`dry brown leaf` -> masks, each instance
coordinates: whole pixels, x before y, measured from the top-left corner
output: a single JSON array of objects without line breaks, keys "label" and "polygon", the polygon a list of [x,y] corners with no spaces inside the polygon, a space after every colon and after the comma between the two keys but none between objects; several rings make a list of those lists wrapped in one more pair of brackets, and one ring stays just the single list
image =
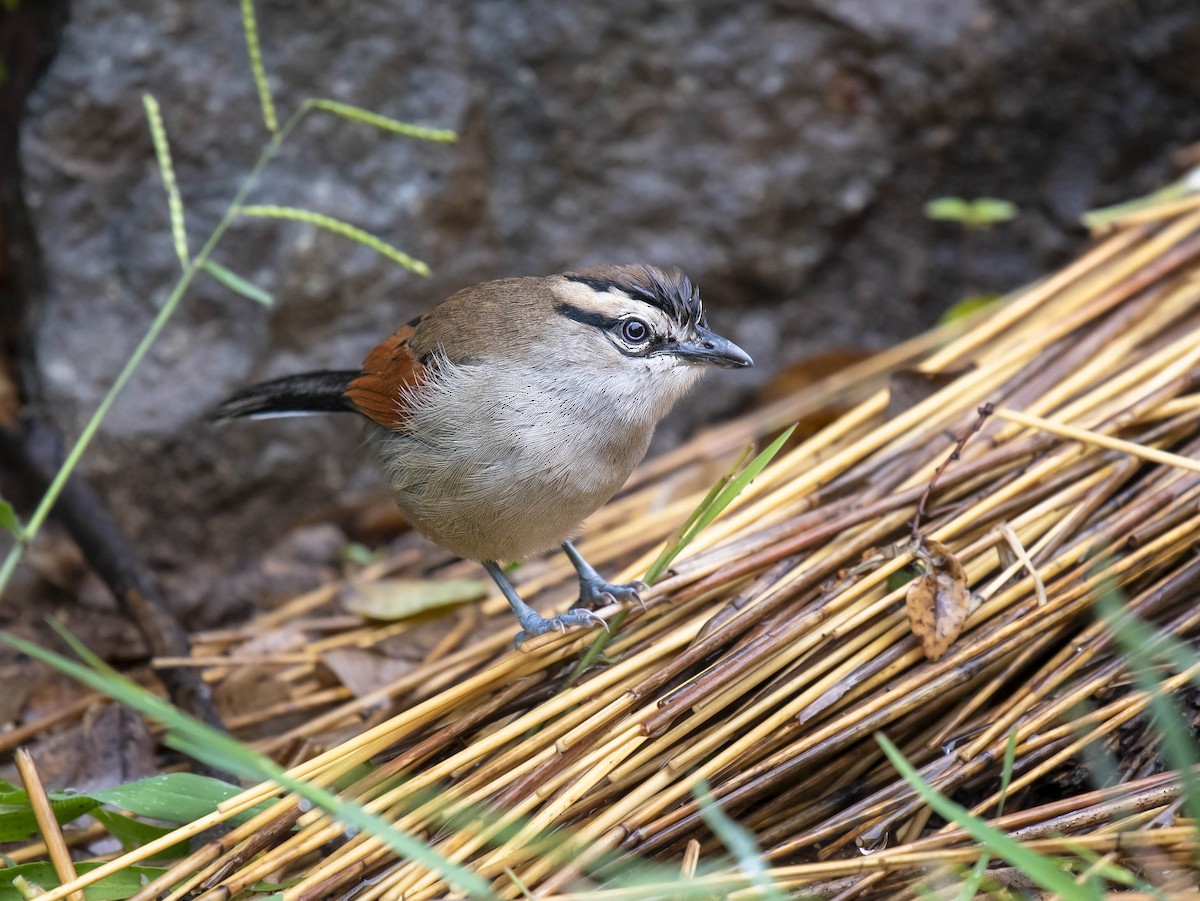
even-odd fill
[{"label": "dry brown leaf", "polygon": [[392,658],[358,648],[333,648],[322,653],[322,661],[355,696],[361,698],[391,683],[415,669],[420,661]]},{"label": "dry brown leaf", "polygon": [[913,552],[925,567],[925,573],[910,584],[906,596],[906,605],[911,628],[928,659],[937,660],[946,652],[960,634],[971,608],[971,597],[964,568],[955,555],[939,542],[921,540]]},{"label": "dry brown leaf", "polygon": [[156,742],[141,716],[116,704],[104,704],[90,708],[79,723],[63,731],[42,733],[31,747],[42,781],[52,790],[70,787],[82,791],[109,787],[151,775],[159,771],[155,754]]},{"label": "dry brown leaf", "polygon": [[254,637],[240,645],[230,652],[231,657],[281,654],[304,649],[311,642],[304,630],[290,624],[286,624]]}]

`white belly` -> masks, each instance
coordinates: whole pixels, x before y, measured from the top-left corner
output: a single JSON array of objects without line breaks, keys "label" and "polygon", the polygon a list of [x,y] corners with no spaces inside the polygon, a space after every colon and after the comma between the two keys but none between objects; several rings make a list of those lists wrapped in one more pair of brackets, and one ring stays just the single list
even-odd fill
[{"label": "white belly", "polygon": [[615,495],[644,455],[663,409],[640,410],[636,398],[607,387],[594,376],[543,378],[525,365],[506,372],[493,367],[442,365],[437,378],[425,384],[404,432],[377,430],[377,448],[398,506],[419,531],[459,556],[477,560],[512,561],[557,545],[585,518]]}]

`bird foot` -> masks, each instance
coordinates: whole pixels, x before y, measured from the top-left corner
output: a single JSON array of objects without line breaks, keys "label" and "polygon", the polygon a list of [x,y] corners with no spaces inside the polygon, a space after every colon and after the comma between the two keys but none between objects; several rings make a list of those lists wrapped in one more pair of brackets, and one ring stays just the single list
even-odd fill
[{"label": "bird foot", "polygon": [[573,627],[600,625],[607,630],[608,626],[604,619],[591,610],[575,608],[565,613],[550,617],[544,617],[530,610],[527,615],[517,615],[523,630],[515,636],[515,646],[519,649],[526,639],[554,631],[561,633]]},{"label": "bird foot", "polygon": [[623,601],[635,601],[645,610],[646,606],[641,596],[649,587],[646,583],[639,581],[623,584],[612,584],[601,578],[580,578],[579,605],[585,607],[602,607],[608,604]]}]

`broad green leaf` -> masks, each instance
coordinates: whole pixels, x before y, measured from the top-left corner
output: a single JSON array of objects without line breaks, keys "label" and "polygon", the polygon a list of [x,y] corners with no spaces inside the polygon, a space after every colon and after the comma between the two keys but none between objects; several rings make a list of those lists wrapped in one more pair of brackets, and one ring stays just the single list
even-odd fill
[{"label": "broad green leaf", "polygon": [[[84,891],[85,901],[119,901],[135,894],[148,882],[162,875],[166,870],[162,868],[139,866],[131,866],[89,885]],[[0,869],[0,901],[28,901],[21,891],[13,885],[14,880],[21,878],[42,889],[53,889],[61,884],[50,862],[36,862]],[[81,862],[75,864],[76,872],[81,875],[100,866],[102,862]]]},{"label": "broad green leaf", "polygon": [[444,580],[410,579],[387,579],[375,581],[350,581],[350,589],[342,599],[342,605],[347,611],[369,619],[392,621],[411,617],[428,611],[482,599],[488,594],[488,583],[470,579]]},{"label": "broad green leaf", "polygon": [[266,306],[271,306],[274,298],[267,292],[213,260],[205,260],[204,268],[221,283],[235,292]]},{"label": "broad green leaf", "polygon": [[[100,808],[92,811],[90,815],[103,825],[108,831],[110,835],[118,840],[126,851],[130,851],[150,843],[173,831],[175,827],[150,824],[116,812]],[[160,858],[173,858],[185,856],[189,850],[187,841],[182,841],[156,857]]]},{"label": "broad green leaf", "polygon": [[24,534],[23,528],[15,511],[11,504],[0,497],[0,528],[7,531],[20,541]]},{"label": "broad green leaf", "polygon": [[[0,842],[23,841],[40,833],[33,811],[29,806],[27,794],[22,791],[6,792],[0,799]],[[51,806],[58,824],[70,822],[98,807],[100,803],[87,796],[61,793],[52,793],[49,797]]]},{"label": "broad green leaf", "polygon": [[88,793],[97,801],[117,807],[138,816],[179,824],[189,823],[215,810],[223,802],[241,793],[240,788],[214,778],[183,772],[160,775],[118,786]]}]

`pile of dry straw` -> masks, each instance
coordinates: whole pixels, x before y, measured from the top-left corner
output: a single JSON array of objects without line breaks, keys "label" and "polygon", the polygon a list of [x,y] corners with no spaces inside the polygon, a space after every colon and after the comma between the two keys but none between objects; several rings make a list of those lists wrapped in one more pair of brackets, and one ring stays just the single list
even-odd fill
[{"label": "pile of dry straw", "polygon": [[[695,539],[614,634],[602,662],[575,679],[575,664],[598,632],[545,636],[513,652],[511,620],[497,616],[479,641],[467,610],[420,664],[364,696],[332,683],[321,656],[341,647],[363,648],[416,627],[409,622],[348,624],[335,610],[336,585],[296,600],[243,629],[199,637],[214,683],[232,678],[247,641],[282,627],[301,632],[306,644],[273,662],[290,698],[236,724],[269,735],[284,715],[292,725],[257,743],[315,784],[336,786],[487,880],[502,898],[627,897],[636,862],[657,861],[656,879],[688,877],[715,897],[754,896],[750,878],[705,819],[714,803],[756,837],[766,873],[780,890],[848,896],[912,896],[915,886],[954,883],[980,852],[963,830],[934,817],[884,756],[873,734],[884,732],[936,787],[1033,848],[1064,858],[1125,866],[1164,888],[1184,874],[1196,855],[1196,831],[1182,813],[1180,782],[1160,758],[1147,701],[1094,605],[1101,594],[1117,594],[1136,617],[1186,642],[1196,639],[1200,469],[1200,446],[1200,198],[1193,196],[1140,209],[1112,226],[1076,263],[1017,293],[981,319],[945,326],[646,463],[621,497],[593,518],[582,546],[591,560],[639,577],[718,476],[754,441],[764,443],[796,419],[839,408],[844,415],[780,455],[725,513]],[[454,896],[430,865],[398,858],[368,833],[346,837],[340,824],[264,784],[172,837],[191,836],[268,798],[284,799],[194,853],[139,896],[254,897],[259,880],[285,882],[284,898],[431,899]],[[918,533],[949,548],[967,573],[971,606],[965,629],[938,660],[929,660],[912,634],[905,608],[913,515],[934,474],[966,434],[960,457],[943,467]],[[532,597],[566,599],[570,571],[557,559],[524,566],[517,580]],[[1200,666],[1157,669],[1160,685],[1182,698]],[[1011,733],[1016,751],[1003,817],[996,817],[1002,762]],[[386,762],[347,785],[346,774],[373,758]],[[1019,884],[1022,875],[998,861],[994,879]],[[143,850],[111,862],[117,870],[147,856]],[[973,435],[983,403],[996,409]]]}]

